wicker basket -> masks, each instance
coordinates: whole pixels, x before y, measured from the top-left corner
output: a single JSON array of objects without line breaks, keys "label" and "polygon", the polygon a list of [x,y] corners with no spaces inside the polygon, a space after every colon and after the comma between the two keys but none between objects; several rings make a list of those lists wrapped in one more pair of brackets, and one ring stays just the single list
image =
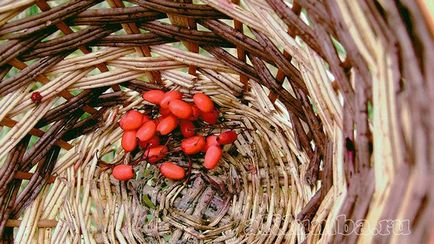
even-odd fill
[{"label": "wicker basket", "polygon": [[[228,243],[355,243],[420,243],[432,241],[433,211],[434,135],[434,24],[425,0],[287,0],[197,0],[71,0],[65,1],[27,0],[0,0],[0,6],[0,180],[0,234],[3,242],[74,243],[115,242]],[[117,123],[121,115],[132,108],[141,108],[147,103],[140,98],[142,92],[156,87],[169,90],[177,89],[189,94],[201,91],[211,96],[224,116],[224,127],[236,128],[240,135],[234,145],[227,149],[217,170],[206,172],[197,165],[188,180],[174,182],[163,179],[154,167],[142,162],[136,165],[137,177],[125,184],[113,179],[109,166],[126,158],[119,145],[121,131]],[[43,96],[39,103],[30,98],[36,90]]]}]

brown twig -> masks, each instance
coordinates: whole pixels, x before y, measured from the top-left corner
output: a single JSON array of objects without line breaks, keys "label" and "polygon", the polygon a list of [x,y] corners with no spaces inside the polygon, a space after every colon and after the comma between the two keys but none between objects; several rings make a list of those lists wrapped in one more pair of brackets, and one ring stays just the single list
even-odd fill
[{"label": "brown twig", "polygon": [[[0,27],[0,36],[11,38],[21,38],[30,35],[34,35],[34,33],[47,28],[80,12],[101,1],[102,0],[73,0],[65,4],[61,5],[50,10],[39,14],[34,16],[30,16],[13,22],[8,23]],[[15,34],[10,34],[15,32]]]}]

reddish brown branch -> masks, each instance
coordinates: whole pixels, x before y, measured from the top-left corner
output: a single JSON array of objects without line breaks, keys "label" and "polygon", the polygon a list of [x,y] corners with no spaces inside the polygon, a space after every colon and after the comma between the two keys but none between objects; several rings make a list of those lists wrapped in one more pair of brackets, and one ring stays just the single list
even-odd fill
[{"label": "reddish brown branch", "polygon": [[37,44],[34,48],[23,56],[27,60],[39,57],[43,57],[51,55],[58,55],[59,53],[71,50],[74,50],[81,46],[88,44],[88,43],[108,35],[117,30],[121,27],[117,25],[115,26],[105,26],[105,28],[97,27],[90,27],[81,31],[66,35],[65,36],[48,41]]},{"label": "reddish brown branch", "polygon": [[250,78],[254,80],[259,81],[259,77],[257,76],[256,72],[253,67],[242,61],[237,59],[222,48],[218,47],[205,46],[204,49],[216,57],[221,61],[239,73],[243,74]]},{"label": "reddish brown branch", "polygon": [[50,56],[39,60],[20,71],[17,75],[5,80],[0,82],[0,95],[3,96],[18,89],[19,88],[27,85],[34,81],[35,77],[43,73],[51,67],[56,64],[64,58],[68,53],[63,53],[55,56]]},{"label": "reddish brown branch", "polygon": [[100,46],[123,47],[138,47],[144,45],[149,46],[154,45],[158,45],[166,43],[175,42],[178,40],[174,39],[168,38],[152,33],[140,33],[142,34],[137,34],[115,35],[111,35],[104,37],[89,44],[89,45],[94,46]]},{"label": "reddish brown branch", "polygon": [[266,0],[280,18],[290,27],[291,33],[296,36],[300,36],[307,44],[321,56],[324,57],[322,48],[315,37],[314,33],[311,28],[296,15],[282,0]]},{"label": "reddish brown branch", "polygon": [[263,51],[264,48],[256,41],[240,32],[229,26],[217,20],[202,20],[198,22],[204,26],[223,38],[234,44],[235,46],[240,47],[244,49],[250,53],[256,56],[260,57],[264,60],[270,63],[273,63],[273,61],[269,54]]},{"label": "reddish brown branch", "polygon": [[149,23],[141,24],[140,26],[145,29],[150,31],[156,34],[167,38],[181,40],[190,42],[202,45],[213,45],[225,47],[235,47],[229,43],[212,32],[194,30],[162,23],[162,22],[155,21]]},{"label": "reddish brown branch", "polygon": [[167,16],[165,14],[141,7],[142,6],[136,6],[132,7],[118,8],[96,9],[89,9],[84,11],[80,13],[72,19],[67,21],[75,25],[102,25],[114,23],[126,23],[134,21],[135,22],[146,22],[159,19],[165,18]]},{"label": "reddish brown branch", "polygon": [[[32,35],[36,32],[46,28],[62,21],[69,17],[73,16],[82,11],[101,1],[102,0],[72,0],[65,4],[58,6],[47,11],[41,13],[37,15],[31,16],[15,21],[4,24],[0,29],[0,36],[7,34],[9,38],[20,38],[28,35]],[[14,32],[18,32],[14,34],[9,34]]]},{"label": "reddish brown branch", "polygon": [[187,3],[182,3],[174,2],[166,0],[129,0],[129,1],[137,4],[143,7],[157,11],[169,14],[177,15],[185,17],[204,18],[228,18],[227,16],[217,11],[213,8],[207,5],[202,5]]},{"label": "reddish brown branch", "polygon": [[296,116],[304,120],[306,119],[302,109],[302,104],[287,91],[281,88],[277,83],[277,82],[262,60],[257,57],[253,56],[248,56],[252,62],[257,73],[261,79],[259,79],[263,82],[259,82],[271,90],[275,94],[279,95],[281,101],[282,101],[289,111],[293,112]]}]

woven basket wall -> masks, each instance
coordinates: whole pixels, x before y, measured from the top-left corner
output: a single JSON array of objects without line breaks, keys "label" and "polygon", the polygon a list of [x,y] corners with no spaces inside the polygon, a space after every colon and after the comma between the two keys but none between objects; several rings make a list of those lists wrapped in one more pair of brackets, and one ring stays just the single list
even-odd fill
[{"label": "woven basket wall", "polygon": [[[155,243],[160,242],[183,243],[355,243],[428,243],[433,229],[434,119],[434,25],[426,1],[420,0],[241,0],[180,0],[66,0],[62,1],[32,0],[0,0],[0,235],[4,242],[37,243]],[[109,164],[119,163],[125,156],[119,143],[122,132],[117,123],[121,115],[132,108],[140,109],[147,103],[141,99],[141,92],[154,88],[177,89],[189,95],[201,91],[211,96],[220,109],[224,118],[223,127],[237,129],[239,139],[226,151],[218,168],[207,172],[195,166],[189,180],[173,182],[162,178],[156,168],[141,161],[136,167],[137,178],[123,184],[112,177]],[[43,97],[40,103],[32,103],[31,94],[38,90]]]}]

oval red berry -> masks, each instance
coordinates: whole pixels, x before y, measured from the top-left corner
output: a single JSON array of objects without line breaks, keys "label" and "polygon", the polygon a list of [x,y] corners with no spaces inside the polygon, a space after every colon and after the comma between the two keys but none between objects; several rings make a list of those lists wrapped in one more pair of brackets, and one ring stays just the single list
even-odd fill
[{"label": "oval red berry", "polygon": [[135,110],[130,110],[123,115],[119,122],[120,126],[123,130],[134,130],[139,128],[142,124],[143,115],[139,112]]},{"label": "oval red berry", "polygon": [[206,144],[204,150],[206,151],[209,147],[214,146],[219,146],[220,144],[217,140],[217,136],[215,135],[211,135],[206,138]]},{"label": "oval red berry", "polygon": [[155,135],[148,141],[148,145],[151,147],[155,146],[160,145],[160,140],[159,136]]},{"label": "oval red berry", "polygon": [[222,149],[218,146],[210,146],[206,152],[203,166],[208,169],[210,170],[215,168],[217,165],[222,156]]},{"label": "oval red berry", "polygon": [[161,174],[165,177],[169,179],[176,180],[180,180],[184,178],[185,176],[185,170],[181,167],[171,162],[164,162],[166,163],[162,163],[159,168]]},{"label": "oval red berry", "polygon": [[134,150],[137,146],[136,133],[136,131],[125,131],[122,136],[121,143],[121,144],[123,148],[126,152],[130,152]]},{"label": "oval red berry", "polygon": [[194,121],[198,119],[200,115],[200,110],[194,105],[192,105],[192,114],[188,119],[192,121]]},{"label": "oval red berry", "polygon": [[158,145],[160,146],[155,146],[150,148],[145,151],[144,155],[144,159],[146,159],[149,163],[153,164],[161,160],[166,156],[168,152],[168,148],[164,145]]},{"label": "oval red berry", "polygon": [[131,179],[134,178],[135,174],[132,166],[130,165],[118,165],[113,168],[112,174],[114,177],[115,178],[120,181],[126,181]]},{"label": "oval red berry", "polygon": [[142,125],[147,122],[151,120],[147,115],[143,114],[142,117]]},{"label": "oval red berry", "polygon": [[149,90],[151,91],[144,92],[142,98],[143,96],[143,99],[151,103],[158,105],[161,101],[165,93],[164,91],[160,90]]},{"label": "oval red berry", "polygon": [[171,114],[170,109],[168,108],[160,108],[160,114],[163,116],[167,116]]},{"label": "oval red berry", "polygon": [[175,99],[170,102],[169,105],[170,112],[174,115],[179,118],[185,119],[189,118],[192,114],[192,110],[191,105],[181,100]]},{"label": "oval red berry", "polygon": [[219,115],[219,111],[215,109],[212,111],[207,113],[203,112],[201,112],[201,117],[203,121],[208,123],[209,124],[213,124],[217,123]]},{"label": "oval red berry", "polygon": [[181,120],[180,122],[180,126],[181,134],[185,137],[190,137],[195,135],[195,127],[193,123],[191,121],[187,120]]},{"label": "oval red berry", "polygon": [[158,126],[161,121],[161,120],[165,118],[165,116],[160,116],[155,119],[154,120],[155,123],[157,127],[158,127]]},{"label": "oval red berry", "polygon": [[231,131],[226,131],[222,133],[218,136],[217,141],[221,144],[230,144],[237,140],[237,135],[238,137],[237,132],[229,130]]},{"label": "oval red berry", "polygon": [[185,153],[189,155],[198,153],[199,152],[203,149],[206,143],[204,137],[200,135],[195,136],[184,139],[181,143],[181,148],[183,151]]},{"label": "oval red berry", "polygon": [[177,122],[176,117],[172,116],[174,115],[169,115],[160,120],[160,121],[157,126],[157,131],[160,132],[161,135],[166,135],[173,131],[176,127],[177,126]]},{"label": "oval red berry", "polygon": [[202,93],[198,93],[193,96],[193,101],[194,103],[198,108],[200,110],[207,113],[212,111],[214,108],[214,104],[210,97]]},{"label": "oval red berry", "polygon": [[148,121],[139,128],[137,132],[137,138],[139,138],[139,140],[144,142],[149,140],[155,135],[156,131],[156,126],[154,121]]},{"label": "oval red berry", "polygon": [[174,90],[175,91],[169,91],[165,93],[159,104],[163,108],[167,108],[169,107],[169,103],[173,100],[180,99],[182,99],[182,93],[178,91]]},{"label": "oval red berry", "polygon": [[148,148],[160,145],[160,140],[159,136],[155,135],[149,140],[147,141],[139,141],[138,143],[141,148]]}]

